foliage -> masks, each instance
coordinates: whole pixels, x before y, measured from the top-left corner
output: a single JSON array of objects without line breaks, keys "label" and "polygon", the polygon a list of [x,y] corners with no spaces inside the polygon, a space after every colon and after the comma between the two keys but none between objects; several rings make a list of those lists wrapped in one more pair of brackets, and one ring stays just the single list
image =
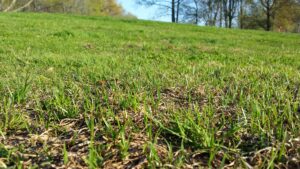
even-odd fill
[{"label": "foliage", "polygon": [[282,1],[284,0],[280,1],[280,7],[276,13],[275,15],[274,24],[274,29],[275,31],[286,32],[300,32],[300,1],[298,5],[295,1],[289,0]]},{"label": "foliage", "polygon": [[[16,7],[18,10],[34,12],[43,12],[64,13],[68,13],[88,15],[99,16],[123,16],[133,18],[135,17],[132,14],[128,13],[114,0],[63,0],[65,1],[59,0],[17,0],[19,1],[11,0],[5,0],[2,2],[0,2],[0,6],[6,9],[10,6],[13,6],[8,11],[15,11]],[[23,7],[21,9],[17,7]]]}]

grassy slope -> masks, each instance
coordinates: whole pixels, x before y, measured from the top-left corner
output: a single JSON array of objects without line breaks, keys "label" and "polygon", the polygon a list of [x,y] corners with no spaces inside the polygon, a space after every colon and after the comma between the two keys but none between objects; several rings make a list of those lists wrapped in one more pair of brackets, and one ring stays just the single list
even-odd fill
[{"label": "grassy slope", "polygon": [[63,166],[103,167],[162,166],[166,168],[173,166],[186,168],[199,165],[204,167],[241,166],[269,167],[280,166],[299,167],[300,99],[298,92],[300,80],[300,36],[296,34],[283,34],[254,31],[231,30],[154,22],[90,17],[42,14],[0,14],[0,165],[52,167]]}]

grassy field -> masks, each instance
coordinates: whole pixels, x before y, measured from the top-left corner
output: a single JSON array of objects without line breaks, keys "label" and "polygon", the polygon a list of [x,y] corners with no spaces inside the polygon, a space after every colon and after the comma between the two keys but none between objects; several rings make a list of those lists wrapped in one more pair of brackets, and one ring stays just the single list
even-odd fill
[{"label": "grassy field", "polygon": [[0,14],[0,168],[156,168],[300,168],[300,35],[254,31],[232,30],[155,22],[97,17],[89,17],[52,14],[14,14]]}]

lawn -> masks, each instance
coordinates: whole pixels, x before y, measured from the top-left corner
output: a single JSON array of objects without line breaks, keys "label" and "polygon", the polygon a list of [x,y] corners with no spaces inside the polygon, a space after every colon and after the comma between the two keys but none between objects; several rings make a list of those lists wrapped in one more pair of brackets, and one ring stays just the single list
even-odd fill
[{"label": "lawn", "polygon": [[178,24],[122,19],[106,17],[93,17],[51,14],[14,13],[5,14],[1,13],[0,18],[0,168],[134,168],[291,168],[300,168],[300,34],[294,34],[244,30],[234,30]]}]

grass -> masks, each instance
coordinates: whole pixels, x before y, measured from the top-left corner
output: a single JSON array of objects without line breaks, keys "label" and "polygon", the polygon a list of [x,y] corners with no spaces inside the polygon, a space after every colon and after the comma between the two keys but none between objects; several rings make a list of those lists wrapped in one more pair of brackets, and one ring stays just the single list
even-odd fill
[{"label": "grass", "polygon": [[300,166],[300,98],[299,94],[300,78],[300,36],[296,34],[282,34],[269,32],[242,30],[233,30],[145,21],[96,17],[74,16],[54,14],[11,13],[0,14],[0,168],[55,168],[60,167],[81,168],[191,168],[195,167],[206,168],[296,168]]}]

